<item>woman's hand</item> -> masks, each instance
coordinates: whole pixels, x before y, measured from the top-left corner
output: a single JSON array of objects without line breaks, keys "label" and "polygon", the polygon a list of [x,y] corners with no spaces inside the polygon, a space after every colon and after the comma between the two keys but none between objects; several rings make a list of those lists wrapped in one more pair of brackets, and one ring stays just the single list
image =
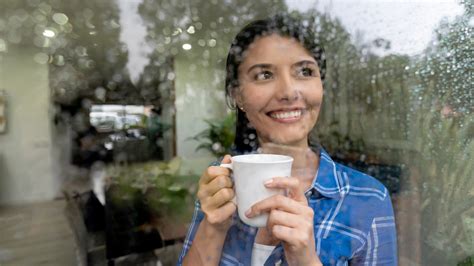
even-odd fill
[{"label": "woman's hand", "polygon": [[[227,231],[231,224],[231,218],[236,209],[236,205],[231,201],[234,197],[233,183],[230,177],[230,170],[224,167],[210,166],[205,171],[201,177],[199,182],[199,186],[197,196],[201,204],[201,209],[205,214],[207,222],[215,229],[222,232],[227,232]],[[227,154],[222,161],[222,163],[231,163],[231,157]]]},{"label": "woman's hand", "polygon": [[269,212],[269,218],[267,224],[267,228],[274,238],[276,238],[283,242],[283,246],[287,260],[290,265],[322,265],[317,255],[315,247],[314,230],[313,220],[314,212],[312,208],[308,206],[307,200],[301,187],[298,179],[293,177],[287,178],[276,177],[264,183],[267,188],[272,188],[287,189],[289,193],[288,197],[281,195],[276,195],[261,201],[255,204],[247,211],[246,215],[250,218],[265,212]]}]

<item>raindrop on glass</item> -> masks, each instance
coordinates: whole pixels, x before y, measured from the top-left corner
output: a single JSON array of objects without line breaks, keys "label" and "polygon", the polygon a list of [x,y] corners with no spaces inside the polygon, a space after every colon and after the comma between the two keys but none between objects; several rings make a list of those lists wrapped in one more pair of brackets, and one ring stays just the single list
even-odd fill
[{"label": "raindrop on glass", "polygon": [[59,25],[64,25],[68,22],[68,18],[65,14],[61,13],[55,13],[52,18],[53,18],[54,21]]},{"label": "raindrop on glass", "polygon": [[186,43],[182,45],[182,49],[185,50],[191,50],[192,49],[192,45],[188,43]]},{"label": "raindrop on glass", "polygon": [[195,33],[195,29],[194,26],[190,26],[189,28],[188,26],[187,32],[190,34],[194,34]]},{"label": "raindrop on glass", "polygon": [[217,42],[215,39],[211,39],[209,40],[208,41],[208,46],[211,47],[215,47]]},{"label": "raindrop on glass", "polygon": [[169,72],[167,75],[167,79],[171,81],[175,79],[175,75],[174,72]]}]

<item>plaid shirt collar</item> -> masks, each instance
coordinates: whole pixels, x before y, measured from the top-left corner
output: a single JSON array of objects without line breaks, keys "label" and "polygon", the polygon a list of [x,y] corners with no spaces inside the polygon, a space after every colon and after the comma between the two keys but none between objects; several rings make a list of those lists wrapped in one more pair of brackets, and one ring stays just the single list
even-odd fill
[{"label": "plaid shirt collar", "polygon": [[318,198],[324,197],[333,199],[338,200],[346,194],[344,182],[336,170],[336,165],[325,150],[321,148],[319,148],[320,159],[319,163],[319,167],[316,175],[314,179],[311,187],[306,192],[307,197]]}]

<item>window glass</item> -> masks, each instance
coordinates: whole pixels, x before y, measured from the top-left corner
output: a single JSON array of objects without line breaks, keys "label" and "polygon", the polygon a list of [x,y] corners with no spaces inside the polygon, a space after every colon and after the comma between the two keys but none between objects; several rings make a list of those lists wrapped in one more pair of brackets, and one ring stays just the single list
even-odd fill
[{"label": "window glass", "polygon": [[[269,138],[267,152],[283,153],[281,143],[288,142],[284,130],[265,123],[250,119],[250,127],[240,131],[238,114],[252,116],[252,108],[262,107],[269,118],[283,120],[301,116],[299,112],[268,111],[261,101],[269,91],[254,90],[243,104],[225,96],[227,55],[235,36],[249,22],[288,12],[316,34],[312,37],[324,50],[325,68],[320,64],[316,75],[323,76],[320,112],[315,127],[308,131],[313,150],[326,152],[336,162],[370,175],[384,185],[391,197],[397,233],[398,261],[399,265],[472,265],[474,261],[474,232],[473,125],[472,52],[473,5],[468,1],[357,1],[327,0],[322,1],[264,0],[257,1],[223,0],[198,1],[150,0],[63,1],[55,0],[2,0],[0,4],[0,265],[35,264],[86,264],[162,262],[165,266],[176,263],[191,224],[202,172],[226,154],[262,151],[264,135],[280,136],[280,142]],[[267,80],[278,80],[279,69],[263,68],[267,71],[253,76],[261,79],[238,86],[263,89]],[[291,72],[301,79],[313,75],[311,68]],[[301,173],[316,176],[317,168],[305,167]],[[229,108],[233,103],[248,110],[239,111]],[[368,245],[368,230],[360,242]],[[361,222],[351,216],[350,223]]]}]

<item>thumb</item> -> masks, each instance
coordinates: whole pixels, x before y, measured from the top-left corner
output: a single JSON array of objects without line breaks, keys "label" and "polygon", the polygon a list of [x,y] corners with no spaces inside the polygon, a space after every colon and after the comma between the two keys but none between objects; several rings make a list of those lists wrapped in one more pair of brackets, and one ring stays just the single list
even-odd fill
[{"label": "thumb", "polygon": [[231,157],[228,153],[227,155],[225,155],[222,161],[220,162],[222,163],[227,163],[225,164],[230,163],[231,163]]}]

